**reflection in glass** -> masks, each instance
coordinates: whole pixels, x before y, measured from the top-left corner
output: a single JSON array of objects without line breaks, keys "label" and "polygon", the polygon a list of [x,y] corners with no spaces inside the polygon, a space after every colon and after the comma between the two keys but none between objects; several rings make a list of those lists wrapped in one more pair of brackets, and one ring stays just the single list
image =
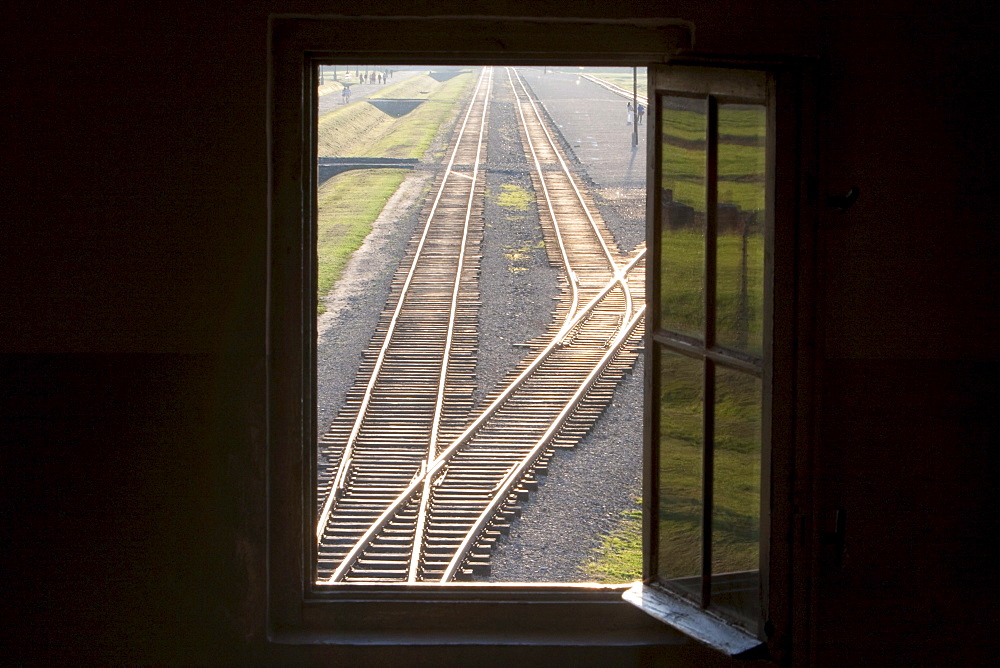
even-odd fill
[{"label": "reflection in glass", "polygon": [[660,470],[658,546],[658,576],[660,582],[667,583],[698,599],[701,588],[701,545],[703,502],[702,460],[703,408],[703,362],[661,349],[660,404]]},{"label": "reflection in glass", "polygon": [[662,164],[661,291],[660,328],[703,339],[704,319],[705,232],[706,186],[707,100],[662,95]]},{"label": "reflection in glass", "polygon": [[718,110],[718,170],[716,328],[717,344],[759,357],[762,353],[762,333],[764,261],[763,233],[765,218],[766,109],[759,105],[720,104]]},{"label": "reflection in glass", "polygon": [[760,379],[752,375],[718,366],[716,370],[715,392],[714,489],[712,516],[712,607],[722,610],[751,627],[757,623],[759,615],[759,593],[758,580],[759,558],[762,387]]}]

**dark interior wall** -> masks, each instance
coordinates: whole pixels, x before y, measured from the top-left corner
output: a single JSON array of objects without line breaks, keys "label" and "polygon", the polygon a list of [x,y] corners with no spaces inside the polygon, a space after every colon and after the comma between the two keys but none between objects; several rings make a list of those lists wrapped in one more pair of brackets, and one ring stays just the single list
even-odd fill
[{"label": "dark interior wall", "polygon": [[[0,403],[3,407],[2,520],[10,563],[3,571],[10,624],[2,626],[0,645],[16,660],[216,662],[258,656],[263,625],[265,322],[267,199],[267,15],[275,13],[457,14],[486,11],[460,2],[261,2],[138,4],[51,2],[5,10],[0,35],[4,108],[0,116],[0,256]],[[491,3],[495,15],[670,16],[694,22],[697,48],[705,53],[815,55],[821,62],[820,192],[838,194],[858,185],[863,195],[847,214],[824,213],[818,238],[821,403],[815,459],[817,508],[846,510],[846,550],[824,549],[813,594],[813,661],[829,665],[952,658],[985,659],[985,639],[996,625],[988,595],[996,581],[984,539],[996,530],[994,478],[996,426],[989,410],[996,390],[996,226],[990,190],[996,133],[984,91],[996,80],[995,23],[974,3],[771,2],[648,2],[625,0],[599,8],[588,2]]]}]

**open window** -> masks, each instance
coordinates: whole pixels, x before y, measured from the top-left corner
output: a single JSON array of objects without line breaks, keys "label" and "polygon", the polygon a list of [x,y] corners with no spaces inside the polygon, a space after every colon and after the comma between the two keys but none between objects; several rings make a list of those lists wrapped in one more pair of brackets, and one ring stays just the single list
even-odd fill
[{"label": "open window", "polygon": [[747,635],[732,634],[724,625],[704,624],[690,631],[733,654],[754,651],[755,641],[773,632],[777,601],[769,593],[776,573],[787,574],[787,546],[772,545],[771,537],[782,535],[790,508],[772,471],[790,453],[788,415],[781,410],[790,403],[792,373],[775,374],[775,363],[787,360],[792,340],[779,337],[791,331],[788,320],[796,295],[795,280],[777,279],[793,262],[788,245],[776,245],[776,237],[794,234],[793,209],[775,199],[777,181],[790,175],[777,173],[777,132],[787,132],[776,99],[776,77],[774,71],[671,65],[651,72],[651,130],[654,134],[648,217],[653,270],[647,275],[649,313],[647,335],[645,584],[630,591],[625,597],[667,621],[675,617],[670,605],[684,604],[739,626]]},{"label": "open window", "polygon": [[[274,641],[344,643],[680,644],[686,635],[733,656],[760,650],[766,637],[783,644],[791,628],[791,434],[802,427],[794,421],[796,317],[800,317],[795,216],[798,189],[796,101],[777,95],[782,77],[766,69],[723,70],[710,67],[655,67],[689,44],[689,31],[680,23],[645,24],[471,19],[281,19],[272,22],[272,210],[269,324],[269,440],[270,628]],[[315,93],[320,62],[478,64],[609,64],[650,66],[648,240],[652,252],[647,297],[647,449],[644,465],[645,578],[640,587],[580,585],[323,586],[315,580],[315,304]],[[693,529],[676,532],[667,517],[683,514]],[[661,625],[622,601],[623,594],[669,626]]]}]

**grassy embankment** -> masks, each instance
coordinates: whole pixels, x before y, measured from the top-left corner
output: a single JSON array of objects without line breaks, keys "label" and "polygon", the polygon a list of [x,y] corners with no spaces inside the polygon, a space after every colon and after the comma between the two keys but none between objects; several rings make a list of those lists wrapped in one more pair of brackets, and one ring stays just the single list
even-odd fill
[{"label": "grassy embankment", "polygon": [[[661,358],[660,417],[661,470],[660,545],[661,572],[670,578],[700,574],[702,474],[703,365],[700,361],[665,352]],[[715,474],[713,526],[713,573],[756,569],[758,560],[761,381],[750,375],[716,368]],[[718,240],[717,336],[720,342],[760,355],[762,340],[763,244],[759,222],[740,229],[721,231]],[[764,209],[763,185],[765,117],[760,109],[730,108],[720,115],[719,203],[738,207],[742,215]],[[703,315],[704,235],[694,227],[664,230],[662,280],[664,298],[672,304],[664,326],[694,333],[701,330]],[[671,111],[666,117],[664,153],[664,187],[672,189],[675,200],[692,208],[696,216],[705,214],[705,146],[704,115],[686,111]],[[602,582],[625,582],[641,578],[641,511],[637,507],[626,512],[583,571],[588,578]],[[745,238],[747,263],[743,264]]]},{"label": "grassy embankment", "polygon": [[320,97],[335,93],[339,93],[345,87],[340,83],[328,77],[325,83],[321,84],[317,90],[317,95]]},{"label": "grassy embankment", "polygon": [[[322,157],[365,157],[422,158],[445,120],[451,117],[457,100],[462,97],[474,76],[467,71],[441,83],[423,73],[385,88],[371,97],[379,99],[423,100],[406,113],[396,116],[381,110],[366,101],[359,101],[337,109],[321,117],[318,124],[318,155]],[[402,169],[350,170],[329,179],[319,187],[317,244],[318,264],[318,299],[327,294],[340,277],[351,255],[361,244],[370,231],[372,224],[409,172]],[[399,111],[406,111],[409,105],[403,105]],[[316,308],[323,313],[322,303]]]}]

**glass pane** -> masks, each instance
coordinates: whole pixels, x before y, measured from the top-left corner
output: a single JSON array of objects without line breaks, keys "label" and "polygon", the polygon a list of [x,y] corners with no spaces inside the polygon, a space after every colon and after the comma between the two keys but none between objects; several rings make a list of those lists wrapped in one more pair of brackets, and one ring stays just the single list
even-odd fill
[{"label": "glass pane", "polygon": [[658,546],[658,572],[659,580],[698,598],[701,590],[701,571],[703,487],[702,471],[703,413],[703,361],[662,350],[660,370],[660,470]]},{"label": "glass pane", "polygon": [[715,385],[714,485],[712,520],[712,605],[741,621],[755,631],[760,609],[758,577],[759,559],[761,436],[762,386],[759,378],[742,372],[717,367]]},{"label": "glass pane", "polygon": [[662,142],[661,293],[660,328],[703,339],[704,321],[705,232],[706,188],[707,100],[661,95],[662,115]]},{"label": "glass pane", "polygon": [[758,105],[720,104],[718,112],[719,137],[718,152],[717,273],[716,340],[719,345],[735,349],[758,357],[762,356],[762,332],[765,204],[766,116],[765,107]]}]

